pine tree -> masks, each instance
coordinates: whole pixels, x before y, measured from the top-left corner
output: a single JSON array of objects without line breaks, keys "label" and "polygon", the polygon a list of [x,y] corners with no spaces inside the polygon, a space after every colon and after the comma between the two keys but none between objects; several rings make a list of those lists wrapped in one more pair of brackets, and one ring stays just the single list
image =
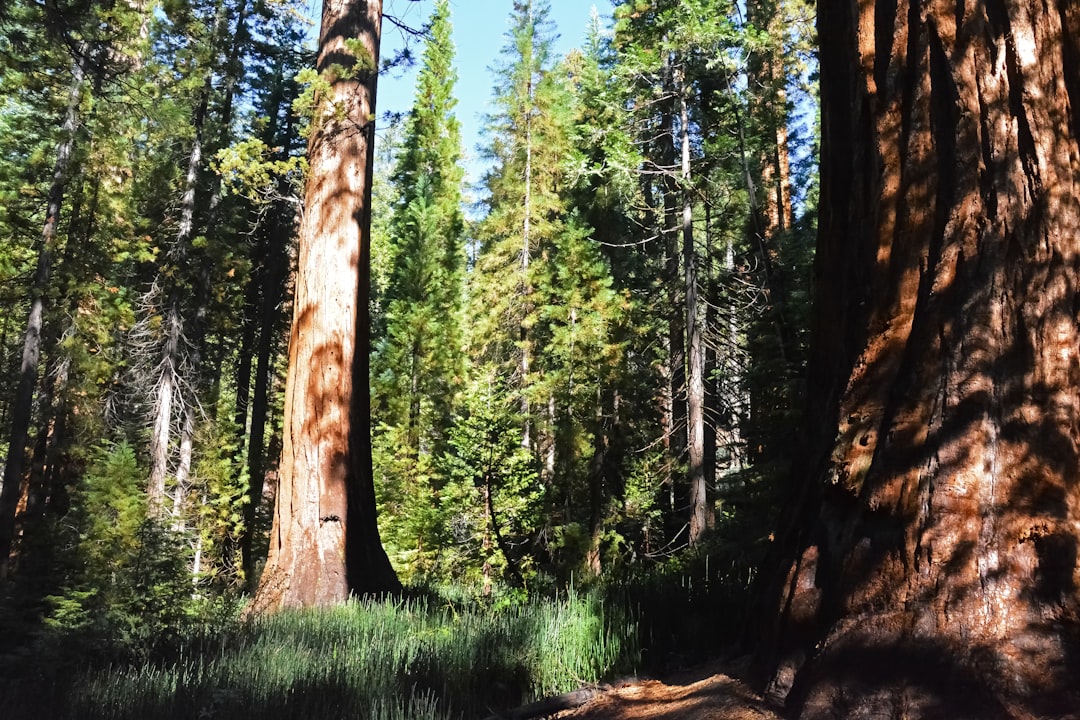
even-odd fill
[{"label": "pine tree", "polygon": [[[609,516],[606,529],[593,524],[593,542],[598,530],[611,539],[611,548],[622,547],[647,554],[670,541],[686,523],[682,478],[677,503],[674,478],[684,445],[676,429],[684,425],[685,407],[681,364],[671,359],[680,355],[685,312],[673,310],[683,278],[671,275],[679,268],[671,263],[681,257],[665,224],[677,207],[668,175],[657,161],[664,134],[659,128],[669,128],[669,99],[657,85],[655,43],[631,43],[624,23],[617,22],[615,34],[602,38],[596,18],[574,79],[578,86],[574,147],[579,156],[573,161],[571,203],[581,211],[610,267],[614,287],[619,291],[621,311],[613,314],[612,341],[620,345],[619,358],[595,419],[602,432],[596,433],[590,466],[590,505]],[[646,34],[655,29],[655,19],[640,8],[636,12]]]},{"label": "pine tree", "polygon": [[[488,379],[485,385],[510,394],[496,404],[506,412],[515,407],[506,421],[519,429],[521,445],[549,485],[555,470],[554,399],[541,381],[543,373],[537,364],[538,349],[544,347],[538,320],[545,300],[537,292],[537,282],[558,235],[566,229],[565,212],[558,190],[568,138],[566,130],[568,99],[553,70],[552,31],[547,3],[526,1],[514,3],[500,65],[495,68],[501,80],[495,88],[495,113],[488,119],[489,155],[494,165],[485,179],[488,213],[478,228],[479,246],[475,269],[470,279],[470,315],[473,319],[469,342],[475,377]],[[522,577],[513,558],[506,558],[511,578]],[[498,508],[493,507],[488,522],[495,527]]]},{"label": "pine tree", "polygon": [[660,484],[648,468],[655,455],[639,450],[657,445],[660,423],[656,401],[661,383],[657,350],[662,345],[662,320],[648,305],[656,273],[648,239],[642,243],[640,210],[642,203],[638,170],[643,162],[625,113],[630,93],[617,71],[618,56],[610,35],[603,32],[598,14],[593,12],[583,50],[566,58],[574,88],[573,158],[570,163],[568,201],[592,230],[590,242],[608,267],[613,306],[607,314],[605,362],[596,356],[592,376],[598,383],[592,409],[583,404],[577,415],[591,439],[591,448],[582,448],[586,479],[587,517],[581,517],[588,530],[587,569],[596,574],[617,557],[606,550],[621,546],[641,548],[656,509],[654,492],[643,504],[630,487],[638,477],[649,488]]},{"label": "pine tree", "polygon": [[538,455],[543,452],[535,440],[536,428],[544,413],[532,396],[532,366],[536,342],[531,329],[535,326],[537,306],[533,293],[534,259],[540,258],[562,226],[562,204],[557,192],[561,157],[567,142],[564,124],[566,104],[552,73],[551,32],[547,3],[526,1],[514,3],[502,64],[495,69],[503,80],[495,88],[496,113],[489,118],[487,131],[492,140],[488,153],[495,165],[486,178],[488,214],[478,230],[480,245],[477,262],[477,277],[491,280],[475,284],[470,296],[477,308],[486,308],[472,336],[482,344],[474,349],[474,357],[502,365],[501,372],[512,378],[522,420],[522,445]]},{"label": "pine tree", "polygon": [[[6,20],[21,23],[10,35],[4,58],[4,85],[22,84],[34,99],[45,99],[54,93],[65,99],[56,111],[62,117],[47,186],[43,183],[43,213],[37,232],[36,262],[28,295],[28,319],[24,329],[17,386],[11,406],[8,457],[0,500],[0,576],[6,573],[15,530],[15,506],[26,497],[26,518],[38,516],[59,484],[56,473],[62,449],[69,441],[66,425],[70,418],[71,404],[67,402],[68,384],[84,378],[71,378],[72,360],[79,346],[76,321],[61,319],[101,299],[100,283],[90,279],[88,270],[103,269],[97,261],[102,247],[94,242],[100,201],[108,198],[130,168],[122,160],[110,168],[94,161],[108,156],[111,139],[93,139],[96,123],[107,126],[114,117],[102,117],[95,104],[117,90],[116,77],[137,68],[143,50],[138,33],[146,19],[143,12],[124,3],[99,6],[17,5]],[[63,91],[33,77],[68,79]],[[116,248],[124,247],[123,232],[113,237]],[[51,372],[40,373],[42,363],[52,364]],[[32,456],[25,456],[35,429]],[[53,112],[46,104],[40,108],[47,115]],[[35,395],[41,412],[34,413]]]},{"label": "pine tree", "polygon": [[[212,128],[215,119],[222,128],[230,128],[235,98],[236,74],[242,71],[240,55],[247,38],[248,0],[239,0],[235,6],[223,0],[205,5],[195,2],[170,8],[177,19],[169,29],[184,49],[176,55],[178,67],[194,68],[190,74],[178,73],[190,92],[190,124],[185,133],[189,141],[180,164],[184,169],[175,216],[171,218],[172,236],[168,239],[166,256],[143,302],[148,311],[143,322],[161,324],[155,347],[146,349],[152,366],[145,371],[152,389],[150,448],[149,511],[162,518],[168,509],[176,526],[182,528],[185,500],[190,480],[192,441],[202,379],[206,313],[212,264],[209,245],[218,224],[216,181],[205,182],[210,157],[228,141]],[[166,506],[166,477],[174,466],[171,508]],[[173,450],[174,426],[180,426],[179,446]]]},{"label": "pine tree", "polygon": [[[489,211],[478,231],[481,243],[469,299],[475,304],[472,352],[478,376],[490,378],[486,386],[511,393],[497,405],[510,413],[503,421],[520,427],[522,448],[531,456],[543,488],[545,514],[540,525],[521,528],[536,541],[531,556],[567,577],[587,562],[594,572],[599,566],[598,549],[605,515],[605,483],[618,484],[606,456],[617,400],[618,368],[624,360],[627,295],[615,288],[610,263],[600,250],[595,231],[582,220],[590,205],[575,210],[574,176],[583,161],[573,149],[575,118],[580,114],[574,92],[580,57],[555,64],[551,58],[546,4],[518,3],[512,16],[502,75],[506,79],[496,90],[497,113],[488,126],[494,167],[487,178]],[[522,545],[523,537],[506,545]],[[500,495],[497,487],[485,497]]]}]

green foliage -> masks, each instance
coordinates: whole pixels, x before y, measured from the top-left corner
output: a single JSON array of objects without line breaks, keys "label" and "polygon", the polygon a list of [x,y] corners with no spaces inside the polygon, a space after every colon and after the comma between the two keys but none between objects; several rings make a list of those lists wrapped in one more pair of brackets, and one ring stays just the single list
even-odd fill
[{"label": "green foliage", "polygon": [[456,569],[470,580],[482,581],[490,585],[492,572],[512,582],[528,582],[537,570],[520,548],[528,544],[542,522],[545,490],[540,481],[535,456],[521,445],[520,418],[506,402],[506,390],[493,374],[482,375],[483,369],[477,368],[477,378],[467,394],[466,401],[451,430],[450,445],[453,451],[445,456],[445,470],[452,483],[447,499],[454,502],[449,519],[458,553],[474,561]]},{"label": "green foliage", "polygon": [[466,374],[460,326],[465,265],[461,154],[459,124],[453,113],[455,81],[449,3],[443,0],[436,5],[418,79],[415,101],[404,126],[397,161],[388,187],[376,186],[381,198],[396,194],[390,219],[375,226],[381,241],[372,254],[376,269],[375,328],[372,363],[373,461],[383,519],[381,535],[402,578],[434,577],[448,580],[446,554],[453,555],[444,529],[449,507],[444,503],[446,486],[451,482],[444,472],[443,455],[449,451],[448,433]]},{"label": "green foliage", "polygon": [[198,567],[194,567],[194,582],[211,591],[219,593],[242,585],[241,560],[238,554],[240,537],[244,529],[243,508],[249,483],[247,468],[241,461],[237,429],[227,417],[219,417],[215,421],[202,425],[196,439],[197,460],[193,472],[194,480],[189,498],[190,507],[184,509],[192,518],[195,552],[198,559]]},{"label": "green foliage", "polygon": [[240,194],[258,205],[263,205],[279,199],[277,194],[283,177],[299,196],[307,169],[306,157],[295,155],[280,157],[281,148],[270,148],[262,138],[247,137],[219,151],[216,157],[215,170],[222,178],[223,187],[233,193]]},{"label": "green foliage", "polygon": [[345,118],[348,111],[347,104],[340,100],[331,101],[335,97],[334,90],[336,83],[361,81],[363,77],[376,69],[376,62],[360,38],[345,38],[338,54],[351,55],[351,60],[345,64],[334,62],[326,66],[321,72],[313,68],[304,68],[297,73],[295,80],[303,89],[292,105],[293,111],[298,115],[306,119],[308,124],[302,129],[302,136],[308,137],[312,129],[332,119],[339,121]]},{"label": "green foliage", "polygon": [[140,488],[145,475],[131,446],[123,442],[100,447],[73,501],[71,516],[72,531],[67,555],[68,571],[62,594],[47,598],[52,608],[45,622],[51,629],[99,644],[107,638],[110,647],[141,651],[179,634],[185,623],[192,589],[186,559],[177,549],[172,533],[147,516],[145,497]]},{"label": "green foliage", "polygon": [[445,491],[437,487],[442,484],[441,475],[433,465],[433,457],[428,453],[417,453],[410,451],[405,429],[382,425],[373,431],[373,463],[377,473],[377,500],[380,510],[380,537],[393,565],[404,582],[415,583],[449,576],[445,566],[454,550],[449,543],[446,530],[447,511]]},{"label": "green foliage", "polygon": [[326,97],[332,89],[330,81],[313,68],[304,68],[299,71],[295,77],[295,81],[302,87],[302,91],[293,102],[292,107],[293,112],[307,120],[303,133],[304,137],[308,137],[321,107],[322,98]]}]

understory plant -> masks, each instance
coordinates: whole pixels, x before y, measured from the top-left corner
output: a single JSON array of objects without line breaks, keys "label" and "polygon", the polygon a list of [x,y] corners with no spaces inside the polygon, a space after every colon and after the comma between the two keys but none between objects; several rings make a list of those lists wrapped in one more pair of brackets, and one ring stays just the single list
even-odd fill
[{"label": "understory plant", "polygon": [[[50,692],[67,696],[55,716],[88,719],[156,718],[326,718],[469,718],[512,707],[635,669],[638,655],[635,626],[623,611],[606,603],[599,594],[570,592],[551,599],[538,599],[498,607],[428,595],[406,599],[355,601],[336,607],[298,610],[193,632],[156,658],[83,668],[66,687],[58,679]],[[21,717],[19,707],[8,704],[9,717]]]}]

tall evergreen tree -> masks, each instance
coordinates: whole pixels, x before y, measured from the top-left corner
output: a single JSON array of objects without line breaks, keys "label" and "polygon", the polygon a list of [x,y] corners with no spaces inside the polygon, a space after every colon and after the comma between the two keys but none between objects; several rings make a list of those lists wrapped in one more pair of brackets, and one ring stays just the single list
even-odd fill
[{"label": "tall evergreen tree", "polygon": [[438,529],[422,521],[416,526],[407,519],[412,514],[427,515],[432,506],[422,498],[430,498],[441,483],[433,477],[438,454],[446,449],[453,400],[464,380],[464,360],[460,325],[465,265],[460,128],[454,115],[456,74],[454,70],[449,2],[440,0],[434,11],[418,77],[415,99],[400,144],[400,154],[392,182],[398,198],[388,230],[390,274],[380,302],[386,307],[381,323],[385,336],[377,343],[373,357],[374,427],[378,457],[397,456],[394,463],[385,463],[379,478],[386,501],[396,495],[402,512],[384,532],[394,536],[400,549],[420,554],[416,565],[423,565],[424,548],[435,551],[437,543],[431,536]]},{"label": "tall evergreen tree", "polygon": [[[501,63],[496,68],[500,80],[495,89],[495,113],[488,119],[489,155],[494,165],[485,178],[488,212],[478,229],[480,247],[469,290],[474,321],[470,337],[471,354],[477,376],[490,378],[489,384],[511,394],[500,402],[520,432],[520,444],[549,485],[555,469],[553,399],[542,383],[536,356],[545,343],[538,336],[540,312],[544,303],[536,288],[557,236],[566,229],[564,208],[557,191],[568,138],[566,131],[568,99],[553,72],[552,33],[547,2],[514,2]],[[497,528],[498,506],[492,506],[487,522]],[[505,558],[514,576],[521,577],[512,558]]]},{"label": "tall evergreen tree", "polygon": [[[138,67],[142,51],[138,31],[146,20],[144,10],[121,3],[106,3],[96,6],[58,4],[42,6],[20,4],[13,6],[7,21],[20,24],[3,48],[4,85],[10,87],[13,81],[29,86],[31,98],[63,97],[55,113],[62,118],[47,185],[42,177],[44,212],[37,231],[36,258],[28,295],[28,317],[24,330],[14,399],[11,404],[8,453],[0,499],[0,577],[7,573],[9,555],[16,532],[15,513],[20,501],[25,498],[28,514],[37,514],[50,495],[44,484],[45,473],[54,474],[58,450],[67,440],[65,432],[56,433],[56,419],[67,420],[65,413],[57,413],[54,401],[65,396],[74,340],[63,346],[62,337],[75,337],[74,323],[60,319],[88,299],[86,267],[79,268],[83,275],[76,277],[72,270],[96,254],[89,237],[95,228],[98,200],[107,195],[128,170],[122,161],[111,169],[117,174],[105,181],[109,171],[101,166],[87,168],[89,153],[85,145],[98,114],[94,104],[115,90],[117,77]],[[35,77],[67,79],[64,88],[52,87],[49,79],[43,83]],[[26,454],[36,419],[37,431],[32,458]],[[42,379],[40,369],[43,357],[55,367]],[[99,151],[111,145],[106,139],[95,142]],[[35,418],[35,395],[41,410]],[[40,108],[47,115],[54,112],[46,105]]]},{"label": "tall evergreen tree", "polygon": [[[575,61],[553,63],[546,3],[515,3],[496,99],[497,111],[488,127],[494,166],[487,178],[489,213],[478,228],[480,247],[469,300],[476,303],[471,347],[478,376],[490,378],[488,386],[507,392],[500,404],[507,420],[521,429],[521,443],[542,483],[544,516],[518,526],[527,536],[505,544],[519,546],[531,539],[533,557],[567,572],[579,569],[588,555],[595,570],[603,509],[606,432],[614,413],[617,369],[624,357],[624,339],[618,336],[628,299],[614,287],[610,264],[583,218],[586,209],[574,209],[573,174],[578,164],[572,145],[575,115]],[[495,528],[500,507],[493,505],[487,521]],[[500,495],[497,486],[485,496]]]},{"label": "tall evergreen tree", "polygon": [[[619,57],[610,34],[604,32],[597,12],[593,11],[583,50],[566,58],[574,86],[573,156],[568,179],[572,184],[566,198],[592,230],[590,241],[609,267],[612,291],[617,295],[617,310],[608,313],[607,342],[609,363],[596,360],[590,377],[600,382],[593,412],[577,412],[593,439],[586,470],[589,549],[586,560],[591,573],[610,565],[602,542],[608,537],[611,547],[631,547],[648,551],[643,540],[652,530],[659,480],[649,467],[657,457],[653,450],[662,434],[656,399],[661,385],[659,353],[665,320],[653,311],[649,301],[657,272],[651,250],[656,244],[640,238],[641,214],[642,199],[637,169],[643,165],[633,128],[625,121],[630,89],[622,83],[617,67]],[[643,494],[637,491],[640,487],[652,488]]]},{"label": "tall evergreen tree", "polygon": [[[708,30],[724,16],[725,9],[714,2],[628,2],[617,7],[617,39],[624,61],[621,72],[639,89],[633,102],[642,127],[640,137],[646,162],[650,196],[655,198],[654,222],[664,242],[665,271],[669,308],[667,371],[669,386],[666,400],[667,442],[675,465],[685,461],[688,472],[684,483],[690,543],[699,542],[707,524],[705,481],[704,353],[699,280],[700,253],[694,231],[696,195],[695,150],[699,145],[697,77],[703,50],[715,46]],[[669,479],[675,500],[676,474]]]},{"label": "tall evergreen tree", "polygon": [[489,118],[487,131],[492,140],[488,152],[494,166],[485,179],[489,212],[479,230],[478,278],[489,278],[490,282],[475,285],[471,298],[489,311],[482,314],[485,322],[476,328],[473,336],[483,344],[476,357],[506,365],[501,370],[512,376],[522,420],[522,445],[538,455],[543,452],[535,438],[537,422],[542,422],[545,402],[532,396],[535,341],[532,330],[536,323],[537,299],[533,297],[535,264],[563,225],[562,204],[557,192],[561,158],[567,142],[564,123],[566,103],[552,70],[552,30],[547,2],[514,2],[502,63],[495,68],[501,80],[495,89],[496,113]]},{"label": "tall evergreen tree", "polygon": [[[179,185],[179,203],[169,226],[174,230],[166,245],[167,253],[144,301],[147,312],[144,322],[161,326],[156,338],[157,348],[150,349],[153,366],[146,373],[152,385],[149,496],[149,512],[161,517],[169,509],[176,525],[182,528],[184,506],[190,480],[194,426],[202,381],[206,307],[209,300],[211,263],[208,238],[218,229],[216,180],[206,180],[210,157],[227,141],[232,119],[241,54],[247,38],[248,0],[240,0],[235,4],[221,0],[205,5],[195,2],[170,7],[174,17],[169,28],[183,49],[177,56],[177,66],[193,68],[190,74],[181,72],[182,84],[190,88],[190,127],[186,129],[187,145],[181,163],[184,173]],[[166,508],[166,478],[174,467],[172,505]],[[179,447],[173,448],[174,426],[180,429]],[[215,120],[221,130],[214,131]]]}]

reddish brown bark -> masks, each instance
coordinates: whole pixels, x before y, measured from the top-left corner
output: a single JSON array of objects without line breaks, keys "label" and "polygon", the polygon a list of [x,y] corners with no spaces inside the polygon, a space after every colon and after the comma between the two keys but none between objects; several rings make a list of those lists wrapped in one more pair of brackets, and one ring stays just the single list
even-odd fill
[{"label": "reddish brown bark", "polygon": [[[269,557],[252,607],[256,612],[345,601],[351,591],[374,592],[397,589],[398,582],[379,541],[371,467],[368,386],[368,306],[370,213],[375,100],[382,3],[378,0],[324,0],[318,69],[331,85],[326,97],[321,97],[308,151],[310,171],[301,231],[285,405],[283,449]],[[365,48],[357,57],[354,38]]]},{"label": "reddish brown bark", "polygon": [[804,717],[1061,717],[1080,707],[1075,681],[1080,665],[1080,329],[1080,163],[1076,4],[1009,0],[827,1],[819,2],[823,125],[821,210],[805,474],[794,489],[790,533],[778,539],[777,620],[770,630],[774,690]]},{"label": "reddish brown bark", "polygon": [[[791,173],[789,155],[787,122],[788,122],[784,49],[785,15],[779,12],[776,0],[750,0],[747,4],[747,16],[752,25],[768,32],[769,41],[764,43],[749,59],[749,77],[759,97],[755,112],[762,127],[763,143],[763,155],[759,160],[761,183],[760,207],[761,227],[756,229],[767,242],[793,226],[793,211],[791,195]],[[775,244],[771,243],[773,262],[777,261]]]}]

